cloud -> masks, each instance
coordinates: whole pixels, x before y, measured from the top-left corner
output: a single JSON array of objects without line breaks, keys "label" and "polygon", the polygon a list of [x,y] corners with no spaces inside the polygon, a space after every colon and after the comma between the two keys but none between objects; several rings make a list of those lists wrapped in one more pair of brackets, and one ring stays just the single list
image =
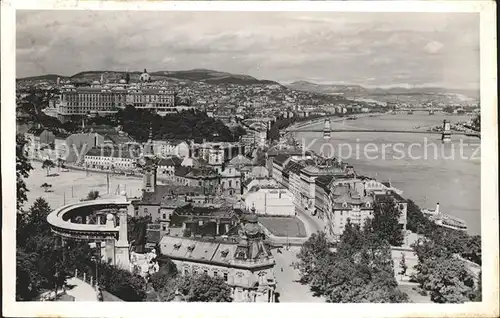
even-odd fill
[{"label": "cloud", "polygon": [[426,44],[424,48],[425,51],[430,54],[435,54],[439,52],[444,46],[443,44],[437,41],[431,41]]},{"label": "cloud", "polygon": [[[353,13],[331,12],[223,12],[67,11],[17,11],[17,76],[37,75],[46,72],[68,75],[84,70],[107,69],[124,69],[173,70],[205,68],[250,75],[260,78],[282,81],[301,79],[328,82],[355,82],[359,84],[395,85],[402,80],[413,85],[442,82],[451,86],[477,85],[479,78],[479,15],[459,13]],[[400,74],[410,74],[403,78]]]}]

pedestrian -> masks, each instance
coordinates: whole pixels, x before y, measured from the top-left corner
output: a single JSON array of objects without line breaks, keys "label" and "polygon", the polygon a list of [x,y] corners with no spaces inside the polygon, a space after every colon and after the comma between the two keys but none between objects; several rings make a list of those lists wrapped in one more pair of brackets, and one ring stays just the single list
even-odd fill
[{"label": "pedestrian", "polygon": [[283,267],[281,267],[281,272],[283,272]]}]

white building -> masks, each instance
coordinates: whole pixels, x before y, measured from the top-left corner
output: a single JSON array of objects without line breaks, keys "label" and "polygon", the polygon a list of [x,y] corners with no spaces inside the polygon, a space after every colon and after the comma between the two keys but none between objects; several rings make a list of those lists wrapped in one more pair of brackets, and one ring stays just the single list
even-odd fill
[{"label": "white building", "polygon": [[286,189],[279,186],[270,186],[254,186],[245,196],[245,207],[250,210],[255,208],[255,213],[259,215],[278,216],[295,216],[295,205],[292,193]]},{"label": "white building", "polygon": [[130,152],[126,149],[119,148],[117,152],[107,147],[103,147],[101,148],[93,148],[88,151],[84,157],[84,165],[89,168],[96,169],[118,171],[134,171],[136,168],[136,160],[132,158]]},{"label": "white building", "polygon": [[186,141],[180,140],[154,140],[153,143],[154,151],[156,155],[162,158],[166,158],[172,156],[176,156],[184,158],[189,156],[189,145]]},{"label": "white building", "polygon": [[241,182],[242,176],[240,172],[232,165],[228,165],[220,174],[222,191],[229,196],[234,196],[239,197],[241,194]]}]

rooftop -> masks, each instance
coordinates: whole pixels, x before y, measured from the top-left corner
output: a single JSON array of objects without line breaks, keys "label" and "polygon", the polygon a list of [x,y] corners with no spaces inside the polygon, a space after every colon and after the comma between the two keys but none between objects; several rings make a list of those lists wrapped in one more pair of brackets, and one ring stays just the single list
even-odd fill
[{"label": "rooftop", "polygon": [[172,185],[156,185],[154,192],[143,192],[142,200],[140,202],[141,204],[152,205],[161,205],[164,200],[167,200],[173,196],[186,195],[196,195],[202,193],[201,188],[195,187],[182,186]]}]

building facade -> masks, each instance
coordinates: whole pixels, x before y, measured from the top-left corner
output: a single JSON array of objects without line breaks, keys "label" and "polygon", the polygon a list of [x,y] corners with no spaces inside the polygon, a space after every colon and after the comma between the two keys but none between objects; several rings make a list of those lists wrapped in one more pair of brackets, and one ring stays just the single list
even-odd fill
[{"label": "building facade", "polygon": [[219,277],[230,286],[234,302],[275,302],[276,282],[273,271],[275,261],[267,246],[263,243],[263,235],[258,224],[257,218],[254,214],[245,223],[240,234],[240,242],[215,241],[165,236],[160,241],[160,251],[162,256],[172,260],[177,267],[180,274],[187,275],[205,274],[214,277]]}]

